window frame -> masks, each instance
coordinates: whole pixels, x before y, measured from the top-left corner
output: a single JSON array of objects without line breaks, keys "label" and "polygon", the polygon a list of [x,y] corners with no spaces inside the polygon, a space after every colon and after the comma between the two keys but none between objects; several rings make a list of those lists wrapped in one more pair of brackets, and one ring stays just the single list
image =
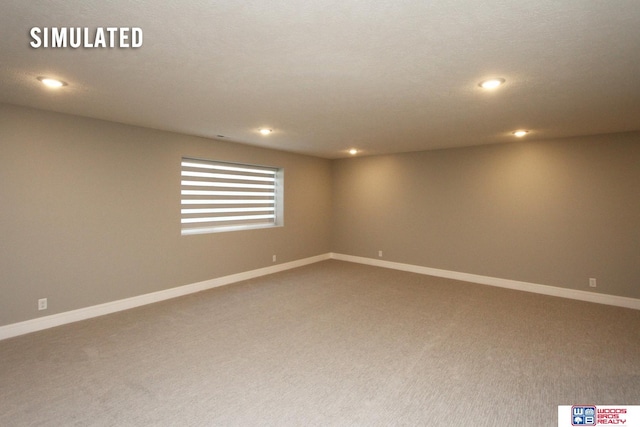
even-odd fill
[{"label": "window frame", "polygon": [[180,216],[181,236],[280,227],[284,226],[284,168],[277,167],[183,156],[181,160],[180,185]]}]

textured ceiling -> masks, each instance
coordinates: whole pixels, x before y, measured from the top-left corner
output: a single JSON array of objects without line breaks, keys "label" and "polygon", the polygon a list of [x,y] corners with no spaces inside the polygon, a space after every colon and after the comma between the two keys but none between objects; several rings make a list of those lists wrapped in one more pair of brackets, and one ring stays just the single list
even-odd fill
[{"label": "textured ceiling", "polygon": [[[513,141],[512,130],[530,128],[529,140],[640,130],[640,3],[636,0],[484,0],[452,0],[437,2],[420,0],[212,1],[4,0],[0,6],[0,102],[26,106],[214,138],[222,134],[227,140],[331,158],[347,156],[346,150],[354,146],[366,154],[412,151]],[[32,49],[28,30],[34,27],[142,27],[145,45],[138,49]],[[42,75],[58,77],[70,84],[58,91],[46,90],[35,78]],[[491,93],[478,88],[478,81],[495,76],[506,78],[506,85]],[[266,138],[256,131],[263,126],[275,130]]]}]

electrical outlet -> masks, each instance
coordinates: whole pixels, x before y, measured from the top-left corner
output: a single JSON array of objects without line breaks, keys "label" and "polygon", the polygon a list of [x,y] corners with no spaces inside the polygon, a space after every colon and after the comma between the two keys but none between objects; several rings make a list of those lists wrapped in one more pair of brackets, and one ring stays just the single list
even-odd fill
[{"label": "electrical outlet", "polygon": [[277,258],[275,254],[272,256],[272,262],[276,262]]},{"label": "electrical outlet", "polygon": [[46,310],[48,305],[47,298],[43,298],[38,300],[38,310]]},{"label": "electrical outlet", "polygon": [[380,250],[378,252],[378,257],[383,257],[383,252],[384,251]]},{"label": "electrical outlet", "polygon": [[597,285],[596,278],[590,278],[589,281],[589,286],[593,288],[597,287]]}]

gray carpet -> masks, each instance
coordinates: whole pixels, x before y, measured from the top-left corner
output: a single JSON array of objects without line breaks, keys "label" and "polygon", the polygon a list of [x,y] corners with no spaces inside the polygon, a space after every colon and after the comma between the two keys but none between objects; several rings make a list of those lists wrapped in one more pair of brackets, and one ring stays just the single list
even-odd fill
[{"label": "gray carpet", "polygon": [[640,311],[551,297],[336,261],[328,261],[156,304],[6,340],[0,342],[0,425],[7,426],[412,426],[557,426],[557,404],[640,404]]}]

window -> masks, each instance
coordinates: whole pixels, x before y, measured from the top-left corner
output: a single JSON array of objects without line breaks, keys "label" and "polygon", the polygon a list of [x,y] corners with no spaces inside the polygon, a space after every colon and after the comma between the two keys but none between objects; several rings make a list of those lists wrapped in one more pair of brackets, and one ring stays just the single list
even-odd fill
[{"label": "window", "polygon": [[278,226],[282,225],[282,203],[283,169],[188,158],[183,158],[181,165],[181,235],[196,234]]}]

